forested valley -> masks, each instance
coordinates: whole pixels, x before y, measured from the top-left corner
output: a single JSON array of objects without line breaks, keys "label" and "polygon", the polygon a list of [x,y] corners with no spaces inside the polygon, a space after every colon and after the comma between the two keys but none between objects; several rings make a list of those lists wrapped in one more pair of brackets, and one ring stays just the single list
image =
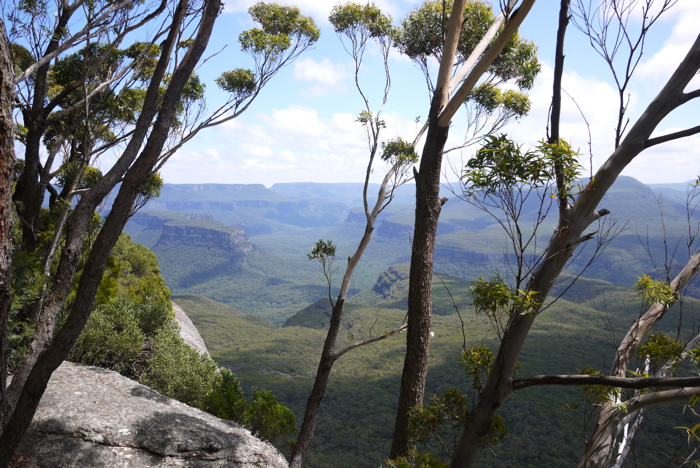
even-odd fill
[{"label": "forested valley", "polygon": [[[534,15],[535,0],[503,0],[493,5],[477,0],[425,0],[398,20],[386,13],[397,5],[346,2],[320,10],[314,1],[303,4],[314,12],[276,3],[224,4],[221,0],[135,1],[8,0],[1,3],[0,46],[0,468],[11,465],[54,371],[66,360],[111,369],[191,406],[241,425],[278,447],[292,467],[555,467],[681,466],[700,463],[698,435],[700,271],[700,177],[682,161],[696,162],[697,111],[700,35],[652,71],[662,49],[655,28],[670,30],[666,17],[680,21],[693,4],[680,0],[561,0],[547,26],[546,61],[521,30]],[[565,89],[572,60],[588,61],[594,54],[606,74],[610,116],[605,138],[587,117],[588,103],[578,101]],[[295,104],[278,110],[271,92],[294,95],[276,84],[288,77],[317,83],[298,96],[328,100],[320,88],[343,76],[337,97],[354,103],[352,114],[333,113],[334,136],[318,130],[318,111]],[[240,159],[241,180],[260,177],[259,168],[288,171],[281,183],[256,183],[167,183],[168,169],[202,157],[199,165],[226,168],[225,159]],[[646,185],[626,174],[649,157],[682,163],[670,170],[677,182]],[[196,351],[181,339],[172,302],[183,308],[205,341],[209,354]],[[321,42],[321,31],[332,31],[346,61],[340,65],[305,57]],[[296,156],[284,146],[297,142],[283,133],[293,127],[300,138],[317,138],[314,148],[339,154]],[[238,23],[236,54],[215,34],[230,6]],[[421,116],[406,118],[396,103],[418,93],[423,92]],[[259,139],[220,151],[212,145],[241,133]],[[399,69],[408,63],[419,78],[408,92]],[[515,128],[531,118],[540,118],[534,139]],[[322,175],[345,170],[354,182],[330,183]],[[221,447],[211,443],[203,453],[185,454],[198,464]],[[271,117],[260,117],[259,105],[272,105]],[[247,126],[253,112],[266,124]],[[550,83],[544,105],[539,82]],[[591,88],[584,99],[602,102]],[[193,161],[189,174],[203,174]]]}]

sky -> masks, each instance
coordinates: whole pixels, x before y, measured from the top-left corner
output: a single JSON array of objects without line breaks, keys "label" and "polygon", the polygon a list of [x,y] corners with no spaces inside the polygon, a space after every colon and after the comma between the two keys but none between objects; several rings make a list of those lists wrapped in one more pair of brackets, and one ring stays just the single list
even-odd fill
[{"label": "sky", "polygon": [[[312,17],[321,30],[320,40],[292,64],[283,69],[273,78],[246,112],[234,120],[204,131],[178,151],[161,170],[166,183],[260,183],[266,185],[288,182],[360,182],[364,180],[368,158],[367,141],[356,118],[363,104],[355,87],[352,62],[327,19],[334,2],[327,0],[299,0],[294,3],[304,14]],[[567,36],[561,136],[579,150],[586,173],[603,163],[612,150],[619,97],[611,72],[580,31],[570,25]],[[700,32],[700,3],[696,0],[679,0],[673,8],[660,17],[648,37],[644,54],[628,89],[630,126],[662,87]],[[502,131],[528,148],[546,137],[547,116],[551,100],[554,50],[559,2],[555,0],[538,0],[521,27],[520,34],[537,45],[542,71],[530,93],[532,108],[528,116],[505,127]],[[429,106],[429,97],[423,74],[410,60],[393,49],[390,59],[392,86],[383,114],[386,126],[381,138],[384,142],[398,136],[412,141],[425,119]],[[240,51],[237,37],[244,30],[255,26],[247,12],[254,0],[227,0],[223,13],[217,21],[207,53],[214,55],[197,70],[207,87],[207,99],[212,108],[225,97],[214,83],[215,78],[229,69],[252,67],[252,60]],[[623,173],[646,183],[684,182],[696,178],[700,172],[700,136],[694,136],[654,147],[642,153]],[[377,52],[370,47],[360,72],[360,84],[369,96],[373,110],[379,109],[383,73]],[[700,104],[692,103],[662,121],[656,133],[661,134],[699,125]],[[398,24],[418,4],[407,0],[377,0],[376,4]],[[449,153],[443,179],[457,180],[460,168],[474,151],[473,147]],[[447,147],[458,146],[467,130],[464,112],[459,112],[453,120]],[[379,164],[374,169],[372,180],[379,181],[386,168]],[[700,75],[690,83],[688,90],[700,87]]]}]

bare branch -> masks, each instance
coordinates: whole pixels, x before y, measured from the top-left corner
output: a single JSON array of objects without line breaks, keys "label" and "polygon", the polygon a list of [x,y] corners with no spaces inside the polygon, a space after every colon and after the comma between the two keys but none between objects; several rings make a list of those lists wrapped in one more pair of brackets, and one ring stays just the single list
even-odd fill
[{"label": "bare branch", "polygon": [[700,133],[700,125],[692,128],[681,131],[676,132],[658,137],[649,139],[646,141],[645,148],[649,148],[658,144],[677,139],[689,136]]},{"label": "bare branch", "polygon": [[688,400],[690,396],[700,394],[700,387],[688,387],[663,391],[642,395],[626,402],[626,408],[628,413],[632,413],[646,408],[666,404],[684,402]]},{"label": "bare branch", "polygon": [[[532,386],[549,385],[571,386],[594,385],[622,388],[634,389],[665,388],[691,387],[700,385],[700,377],[654,378],[633,378],[617,377],[601,375],[539,375],[530,377],[515,379],[512,384],[513,390],[518,390]],[[700,387],[697,387],[695,391],[700,392]]]},{"label": "bare branch", "polygon": [[337,360],[339,358],[344,354],[349,351],[358,347],[376,342],[400,333],[406,329],[407,325],[405,324],[400,327],[389,332],[383,334],[376,337],[354,343],[348,346],[340,351],[336,353],[331,357],[333,361]]}]

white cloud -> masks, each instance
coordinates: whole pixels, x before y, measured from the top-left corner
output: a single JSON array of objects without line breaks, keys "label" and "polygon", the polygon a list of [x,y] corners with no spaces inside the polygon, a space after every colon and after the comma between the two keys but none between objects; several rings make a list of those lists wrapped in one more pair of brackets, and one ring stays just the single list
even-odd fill
[{"label": "white cloud", "polygon": [[[664,43],[661,49],[649,58],[641,63],[637,70],[637,76],[646,80],[652,80],[657,83],[665,81],[676,68],[686,54],[697,37],[698,31],[697,27],[700,16],[700,3],[696,0],[679,0],[677,4],[666,13],[666,20],[675,22],[670,36]],[[690,83],[696,87],[700,84],[700,79],[696,78]]]},{"label": "white cloud", "polygon": [[[583,77],[574,70],[566,69],[562,81],[564,90],[567,94],[562,94],[562,109],[560,123],[560,136],[581,152],[581,163],[589,170],[589,131],[592,144],[594,169],[599,167],[605,160],[613,148],[614,130],[616,123],[618,96],[617,91],[609,84],[594,77]],[[544,61],[542,72],[530,93],[532,107],[530,113],[522,121],[510,124],[503,130],[512,135],[516,141],[535,146],[540,141],[547,138],[547,126],[552,96],[553,72],[551,65]],[[633,110],[637,95],[633,94],[630,110]]]},{"label": "white cloud", "polygon": [[279,153],[279,155],[284,161],[294,163],[292,162],[296,162],[296,159],[292,152],[287,150],[284,150]]},{"label": "white cloud", "polygon": [[327,57],[318,62],[309,57],[305,57],[294,62],[294,77],[298,80],[314,84],[306,89],[302,90],[302,94],[308,96],[318,96],[327,94],[332,91],[344,88],[343,83],[347,76],[348,66],[343,64],[334,64]]},{"label": "white cloud", "polygon": [[270,124],[271,127],[279,131],[283,134],[296,137],[300,136],[309,136],[316,137],[321,136],[324,132],[324,123],[320,121],[316,110],[298,105],[294,105],[285,109],[273,109],[271,116],[264,116],[263,119]]},{"label": "white cloud", "polygon": [[[181,183],[204,180],[222,183],[252,183],[263,182],[269,185],[276,182],[303,181],[354,182],[363,180],[368,160],[368,150],[366,137],[355,116],[348,113],[336,113],[326,118],[320,117],[314,109],[296,105],[281,109],[274,109],[269,113],[249,117],[227,127],[225,131],[212,136],[216,130],[204,132],[191,144],[179,152],[164,168],[164,176],[168,182]],[[383,134],[385,140],[399,134],[408,139],[414,132],[414,123],[396,114],[385,115],[386,128]],[[383,163],[377,162],[373,178],[380,179],[384,172]]]},{"label": "white cloud", "polygon": [[243,143],[241,146],[241,152],[253,156],[263,158],[269,158],[275,154],[273,150],[270,146],[266,145],[253,144]]}]

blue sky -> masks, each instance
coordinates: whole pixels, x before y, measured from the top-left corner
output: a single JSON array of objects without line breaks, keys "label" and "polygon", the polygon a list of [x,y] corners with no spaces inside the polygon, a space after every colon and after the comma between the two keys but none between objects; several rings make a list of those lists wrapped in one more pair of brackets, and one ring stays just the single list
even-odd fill
[{"label": "blue sky", "polygon": [[[261,183],[268,186],[281,182],[359,182],[363,179],[367,161],[367,145],[361,127],[355,120],[363,105],[354,87],[351,61],[326,19],[335,2],[323,0],[300,0],[295,3],[303,13],[312,17],[321,28],[320,41],[293,64],[280,71],[244,115],[226,124],[204,131],[175,154],[161,171],[165,181],[172,183]],[[572,98],[565,98],[562,119],[562,136],[581,150],[583,166],[590,167],[589,132],[580,112],[590,124],[593,167],[597,168],[612,150],[617,97],[610,72],[579,31],[569,27],[563,88]],[[659,90],[700,31],[700,3],[696,0],[679,0],[671,11],[662,16],[648,41],[646,50],[630,88],[630,117],[634,120]],[[528,116],[504,129],[516,140],[529,146],[545,137],[547,114],[551,97],[552,67],[559,1],[538,0],[521,28],[521,36],[537,43],[543,70],[531,92],[532,110]],[[384,113],[387,124],[383,141],[398,136],[412,140],[417,130],[416,117],[424,119],[430,104],[423,74],[408,59],[393,51],[391,58],[392,88]],[[208,99],[212,107],[224,97],[215,87],[214,78],[226,70],[251,66],[251,59],[240,52],[236,36],[253,25],[246,11],[252,0],[228,0],[222,16],[218,19],[209,49],[210,54],[223,50],[197,70],[206,83]],[[700,172],[700,137],[695,136],[653,148],[640,155],[624,173],[647,183],[682,182],[695,178]],[[361,71],[361,81],[378,107],[381,66],[375,53],[370,52]],[[695,103],[664,121],[658,131],[662,133],[697,125],[700,105]],[[375,2],[398,23],[417,3],[404,0],[384,0]],[[472,149],[450,153],[444,178],[454,180],[463,159],[468,158]],[[458,145],[466,130],[466,120],[460,113],[454,120],[448,145]],[[382,176],[384,168],[379,164],[374,173],[375,180]],[[691,89],[700,86],[700,77],[691,82]]]}]

